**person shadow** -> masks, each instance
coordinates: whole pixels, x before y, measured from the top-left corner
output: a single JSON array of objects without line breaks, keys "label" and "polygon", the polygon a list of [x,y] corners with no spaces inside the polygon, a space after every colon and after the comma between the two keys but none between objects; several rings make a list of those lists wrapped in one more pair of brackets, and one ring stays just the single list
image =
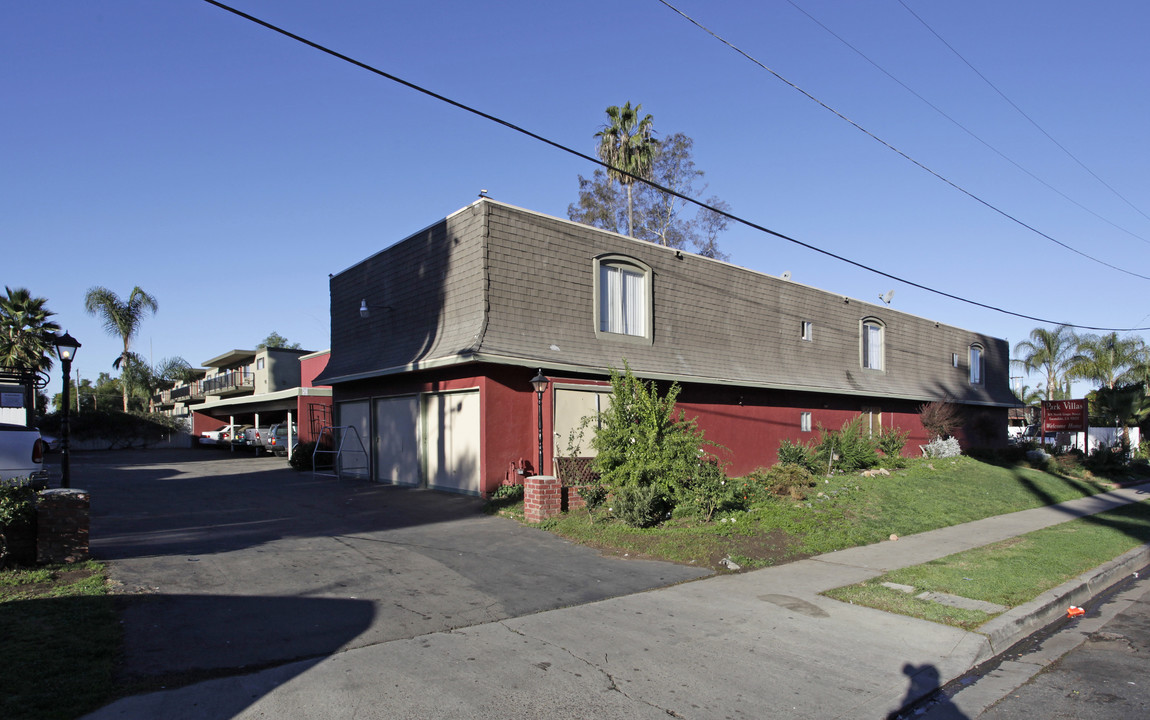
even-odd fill
[{"label": "person shadow", "polygon": [[910,679],[906,694],[900,704],[900,709],[887,715],[886,720],[904,720],[912,717],[930,720],[970,720],[946,695],[940,692],[940,673],[937,667],[929,663],[918,665],[905,663],[901,672]]}]

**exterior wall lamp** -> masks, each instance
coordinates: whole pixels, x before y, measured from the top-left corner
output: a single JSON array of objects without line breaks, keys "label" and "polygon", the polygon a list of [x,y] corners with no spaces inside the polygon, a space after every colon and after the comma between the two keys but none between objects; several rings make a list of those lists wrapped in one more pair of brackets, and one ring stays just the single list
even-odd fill
[{"label": "exterior wall lamp", "polygon": [[366,303],[366,299],[361,299],[361,304],[359,308],[359,314],[361,318],[365,319],[370,317],[371,311],[372,309],[381,310],[392,310],[393,308],[389,306],[370,306]]},{"label": "exterior wall lamp", "polygon": [[69,433],[70,427],[70,404],[69,400],[71,364],[77,350],[81,347],[81,343],[66,332],[62,335],[56,335],[54,342],[57,354],[61,361],[63,374],[62,383],[61,432],[61,468],[62,472],[61,487],[70,489],[70,459],[69,455],[70,445]]},{"label": "exterior wall lamp", "polygon": [[543,394],[551,381],[543,374],[540,368],[534,377],[530,381],[537,395],[538,411],[538,465],[536,471],[538,475],[543,475]]}]

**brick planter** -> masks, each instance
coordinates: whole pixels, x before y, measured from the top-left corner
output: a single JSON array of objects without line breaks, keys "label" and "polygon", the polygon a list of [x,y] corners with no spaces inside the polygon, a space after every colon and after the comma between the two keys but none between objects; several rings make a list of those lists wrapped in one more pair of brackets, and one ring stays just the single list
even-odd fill
[{"label": "brick planter", "polygon": [[530,476],[524,480],[524,497],[525,519],[531,523],[537,523],[557,516],[562,512],[563,490],[560,480],[553,476]]},{"label": "brick planter", "polygon": [[74,489],[53,489],[41,492],[37,508],[37,561],[41,563],[71,563],[89,559],[89,517],[90,495],[87,491]]}]

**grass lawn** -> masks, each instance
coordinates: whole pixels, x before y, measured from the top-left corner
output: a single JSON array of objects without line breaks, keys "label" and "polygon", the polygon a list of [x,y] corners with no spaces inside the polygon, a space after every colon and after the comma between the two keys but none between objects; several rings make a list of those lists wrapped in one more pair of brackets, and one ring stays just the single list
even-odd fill
[{"label": "grass lawn", "polygon": [[[956,609],[915,598],[918,593],[931,591],[991,602],[1011,608],[1032,600],[1039,595],[1150,540],[1150,504],[1143,502],[1058,525],[920,565],[891,572],[866,582],[829,591],[825,594],[836,599],[973,630],[994,616],[984,612]],[[914,593],[907,593],[881,586],[884,581],[915,587]]]},{"label": "grass lawn", "polygon": [[[763,499],[717,512],[710,523],[691,517],[673,517],[656,528],[635,529],[609,517],[609,512],[592,523],[586,511],[574,511],[542,524],[545,529],[569,539],[614,553],[650,557],[723,569],[720,561],[727,557],[745,568],[757,568],[886,539],[893,534],[901,536],[1091,495],[1109,488],[1109,483],[1021,466],[996,465],[965,456],[951,459],[915,459],[889,476],[863,477],[856,474],[820,478],[803,499]],[[496,511],[522,519],[522,506],[496,507]],[[748,498],[755,497],[754,489],[743,488]],[[736,490],[745,480],[733,480]]]},{"label": "grass lawn", "polygon": [[103,705],[113,688],[113,674],[120,643],[119,625],[112,598],[106,593],[106,574],[102,565],[95,562],[0,571],[0,646],[3,650],[4,670],[0,675],[0,718],[47,720],[76,718]]}]

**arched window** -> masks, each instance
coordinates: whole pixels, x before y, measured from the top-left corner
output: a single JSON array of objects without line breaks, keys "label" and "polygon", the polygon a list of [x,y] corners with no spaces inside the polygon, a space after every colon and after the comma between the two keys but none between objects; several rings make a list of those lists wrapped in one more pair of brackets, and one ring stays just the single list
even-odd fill
[{"label": "arched window", "polygon": [[861,363],[863,368],[880,371],[884,369],[884,325],[876,318],[866,318],[861,321]]},{"label": "arched window", "polygon": [[649,342],[651,337],[652,317],[651,269],[639,261],[623,256],[607,255],[595,259],[595,297],[596,335],[623,339],[636,339]]},{"label": "arched window", "polygon": [[969,349],[969,376],[971,384],[981,384],[983,381],[983,347],[977,343],[971,345]]}]

